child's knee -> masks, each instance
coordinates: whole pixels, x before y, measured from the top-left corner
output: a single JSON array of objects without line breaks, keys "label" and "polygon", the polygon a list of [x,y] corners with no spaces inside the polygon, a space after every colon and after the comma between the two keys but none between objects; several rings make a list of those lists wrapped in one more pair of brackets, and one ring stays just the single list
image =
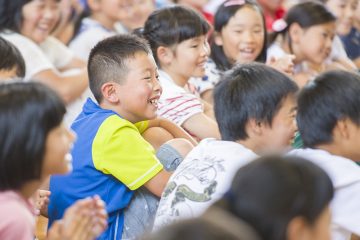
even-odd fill
[{"label": "child's knee", "polygon": [[169,141],[162,145],[158,150],[156,155],[167,171],[175,171],[177,167],[182,161],[189,152],[193,149],[193,145],[188,140],[180,138],[176,138]]}]

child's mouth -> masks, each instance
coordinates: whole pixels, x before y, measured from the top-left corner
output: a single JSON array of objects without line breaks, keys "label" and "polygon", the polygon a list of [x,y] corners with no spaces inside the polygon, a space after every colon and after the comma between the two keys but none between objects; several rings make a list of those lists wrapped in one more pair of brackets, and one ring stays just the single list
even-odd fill
[{"label": "child's mouth", "polygon": [[158,98],[152,98],[154,99],[150,99],[148,102],[155,107],[158,108]]}]

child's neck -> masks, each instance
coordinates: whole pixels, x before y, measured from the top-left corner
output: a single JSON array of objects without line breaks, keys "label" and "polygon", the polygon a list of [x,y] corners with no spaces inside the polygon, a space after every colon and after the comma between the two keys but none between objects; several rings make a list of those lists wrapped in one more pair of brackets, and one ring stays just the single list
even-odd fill
[{"label": "child's neck", "polygon": [[114,31],[115,28],[114,27],[115,21],[114,21],[103,14],[99,13],[93,13],[90,17],[98,22],[104,27],[109,30]]},{"label": "child's neck", "polygon": [[20,189],[20,193],[25,199],[29,199],[37,190],[41,185],[41,181],[34,180],[24,184]]},{"label": "child's neck", "polygon": [[326,151],[333,155],[344,157],[349,159],[353,159],[353,156],[349,154],[336,144],[331,144],[332,143],[328,144],[321,144],[314,147],[316,149],[318,149]]},{"label": "child's neck", "polygon": [[256,143],[250,139],[248,138],[245,140],[240,140],[234,141],[242,145],[248,149],[249,149],[258,155],[261,155],[261,150],[257,143]]},{"label": "child's neck", "polygon": [[360,32],[360,20],[355,20],[354,22],[354,26],[357,30],[358,31]]},{"label": "child's neck", "polygon": [[174,82],[177,85],[183,88],[188,83],[189,79],[188,77],[183,76],[179,74],[173,73],[175,72],[168,70],[170,69],[162,68],[162,70],[168,74]]}]

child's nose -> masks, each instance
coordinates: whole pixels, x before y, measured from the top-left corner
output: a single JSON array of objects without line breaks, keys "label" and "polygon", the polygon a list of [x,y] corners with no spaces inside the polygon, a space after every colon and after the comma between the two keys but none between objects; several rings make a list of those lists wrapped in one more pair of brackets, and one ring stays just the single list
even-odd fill
[{"label": "child's nose", "polygon": [[207,41],[203,44],[203,46],[202,51],[203,49],[202,53],[203,55],[208,56],[210,55],[210,47]]}]

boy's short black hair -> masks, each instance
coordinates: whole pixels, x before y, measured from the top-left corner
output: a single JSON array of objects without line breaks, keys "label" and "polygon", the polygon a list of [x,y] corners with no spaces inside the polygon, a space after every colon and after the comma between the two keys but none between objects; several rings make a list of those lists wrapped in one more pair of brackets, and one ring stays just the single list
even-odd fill
[{"label": "boy's short black hair", "polygon": [[266,156],[255,160],[238,170],[234,178],[229,191],[216,205],[228,211],[249,224],[256,230],[262,239],[273,240],[286,240],[288,224],[296,217],[302,217],[309,226],[314,226],[321,215],[328,206],[334,194],[334,188],[331,180],[324,170],[313,163],[302,158],[291,156],[282,157],[278,156]]},{"label": "boy's short black hair", "polygon": [[297,92],[298,88],[296,84],[289,78],[285,75],[276,70],[261,63],[250,63],[236,66],[225,74],[214,90],[214,107],[216,119],[218,123],[219,129],[223,140],[233,141],[240,140],[245,140],[248,136],[245,127],[247,122],[251,119],[271,125],[274,117],[282,105],[284,99],[288,96]]},{"label": "boy's short black hair", "polygon": [[20,52],[19,51],[13,44],[1,37],[0,38],[0,71],[10,71],[15,68],[16,68],[16,77],[24,77],[25,75],[25,63],[23,58]]},{"label": "boy's short black hair", "polygon": [[140,52],[144,52],[147,54],[152,54],[150,48],[145,40],[134,35],[128,34],[122,34],[105,39],[98,43],[91,51],[89,57],[88,64],[89,86],[97,101],[100,103],[102,99],[101,87],[104,83],[112,81],[120,83],[123,83],[128,73],[127,61],[131,58],[134,58],[136,53]]},{"label": "boy's short black hair", "polygon": [[320,144],[331,143],[333,139],[332,132],[338,121],[343,119],[348,118],[356,124],[360,126],[360,99],[359,95],[360,91],[360,76],[359,74],[339,70],[335,71],[329,71],[318,76],[314,81],[310,83],[299,93],[298,104],[297,121],[299,130],[305,146],[308,147],[313,147]]},{"label": "boy's short black hair", "polygon": [[8,82],[0,84],[0,187],[0,191],[9,190],[18,190],[26,183],[33,180],[40,180],[46,145],[47,138],[50,131],[61,124],[64,115],[66,110],[64,104],[61,99],[53,90],[38,82],[31,81],[29,82]]}]

